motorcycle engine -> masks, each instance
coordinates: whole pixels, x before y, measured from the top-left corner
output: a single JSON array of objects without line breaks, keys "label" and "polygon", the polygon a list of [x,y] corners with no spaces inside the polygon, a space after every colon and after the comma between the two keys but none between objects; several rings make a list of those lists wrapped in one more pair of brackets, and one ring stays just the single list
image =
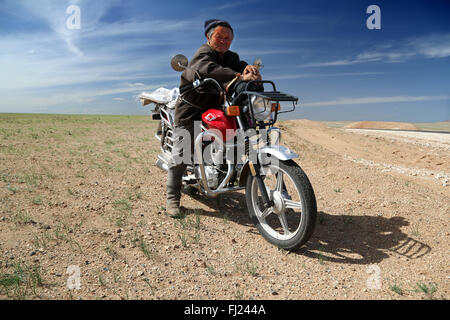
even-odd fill
[{"label": "motorcycle engine", "polygon": [[205,170],[207,181],[208,187],[212,189],[216,189],[218,187],[219,183],[219,172],[216,168],[215,166],[205,166]]},{"label": "motorcycle engine", "polygon": [[[217,189],[217,188],[224,177],[223,168],[225,162],[224,155],[224,148],[223,143],[219,143],[218,141],[212,141],[207,144],[204,148],[204,155],[205,171],[207,183],[208,187],[212,189]],[[197,175],[200,176],[200,173]]]}]

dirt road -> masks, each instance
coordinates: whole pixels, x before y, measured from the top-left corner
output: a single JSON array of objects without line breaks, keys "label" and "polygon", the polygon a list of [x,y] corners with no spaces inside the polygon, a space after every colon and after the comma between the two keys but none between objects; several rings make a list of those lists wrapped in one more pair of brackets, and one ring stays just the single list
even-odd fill
[{"label": "dirt road", "polygon": [[349,299],[446,299],[450,297],[449,275],[450,155],[444,142],[426,144],[420,139],[408,141],[382,133],[376,134],[328,127],[321,123],[303,120],[281,122],[283,141],[300,155],[298,162],[308,175],[315,190],[319,213],[315,232],[310,242],[296,252],[287,252],[270,245],[260,236],[247,215],[243,193],[236,193],[207,200],[183,195],[182,203],[192,211],[185,219],[173,220],[164,213],[166,175],[153,165],[159,148],[153,136],[156,125],[142,117],[46,116],[41,118],[21,116],[11,117],[1,116],[0,144],[0,297],[18,299]]}]

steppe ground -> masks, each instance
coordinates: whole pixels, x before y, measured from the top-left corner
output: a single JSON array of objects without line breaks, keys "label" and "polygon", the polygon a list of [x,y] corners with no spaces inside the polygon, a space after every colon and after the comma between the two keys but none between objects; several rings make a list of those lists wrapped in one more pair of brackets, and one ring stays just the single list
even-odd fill
[{"label": "steppe ground", "polygon": [[[450,295],[449,253],[450,175],[450,142],[370,130],[348,129],[340,122],[323,123],[304,120],[281,121],[282,142],[301,155],[297,160],[307,174],[314,188],[319,212],[315,231],[308,244],[294,252],[283,251],[266,242],[258,233],[248,217],[243,192],[226,194],[213,199],[183,195],[182,202],[191,212],[183,219],[176,220],[167,216],[164,206],[166,174],[154,166],[159,147],[154,135],[156,123],[143,116],[0,115],[0,299],[343,299],[448,299]],[[432,126],[450,131],[447,122]]]}]

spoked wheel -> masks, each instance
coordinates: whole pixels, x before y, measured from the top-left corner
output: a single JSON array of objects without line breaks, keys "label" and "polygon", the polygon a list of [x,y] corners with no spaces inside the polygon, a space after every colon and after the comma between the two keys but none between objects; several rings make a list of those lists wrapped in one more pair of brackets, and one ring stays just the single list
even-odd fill
[{"label": "spoked wheel", "polygon": [[313,189],[306,175],[300,167],[293,160],[288,160],[268,165],[263,168],[265,174],[263,178],[269,198],[273,201],[274,205],[269,208],[265,208],[262,199],[256,178],[250,175],[247,180],[246,191],[246,202],[249,213],[258,230],[267,241],[283,249],[292,250],[299,247],[309,240],[314,230],[317,212],[316,201]]}]

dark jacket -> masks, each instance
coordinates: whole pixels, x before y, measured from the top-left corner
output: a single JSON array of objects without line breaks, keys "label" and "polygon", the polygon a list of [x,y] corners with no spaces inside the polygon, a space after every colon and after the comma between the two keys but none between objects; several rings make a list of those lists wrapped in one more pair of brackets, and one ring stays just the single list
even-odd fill
[{"label": "dark jacket", "polygon": [[[189,63],[189,67],[196,70],[202,78],[215,78],[223,87],[236,77],[237,73],[242,73],[247,65],[246,61],[241,61],[236,53],[228,50],[221,58],[208,44],[204,44],[196,52]],[[185,94],[184,99],[190,103],[187,103],[179,99],[175,107],[175,125],[185,125],[196,120],[201,120],[201,115],[210,108],[216,108],[221,106],[223,102],[223,98],[219,96],[217,90],[213,90],[212,86],[208,88],[194,90]],[[190,70],[186,70],[181,74],[180,88],[196,80],[196,76],[194,72]]]}]

